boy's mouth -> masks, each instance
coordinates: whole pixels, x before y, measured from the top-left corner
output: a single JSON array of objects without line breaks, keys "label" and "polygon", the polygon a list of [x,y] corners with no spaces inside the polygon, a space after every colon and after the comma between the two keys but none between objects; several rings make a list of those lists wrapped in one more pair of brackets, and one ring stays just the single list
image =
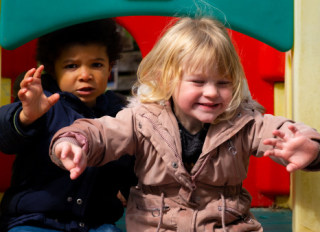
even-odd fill
[{"label": "boy's mouth", "polygon": [[77,89],[77,91],[79,94],[84,95],[91,94],[94,89],[95,88],[89,87],[82,87],[84,88]]}]

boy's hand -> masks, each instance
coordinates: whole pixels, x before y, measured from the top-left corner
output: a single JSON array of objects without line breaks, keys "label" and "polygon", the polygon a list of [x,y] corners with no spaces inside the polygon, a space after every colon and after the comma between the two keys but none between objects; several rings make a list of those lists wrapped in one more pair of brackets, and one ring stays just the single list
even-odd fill
[{"label": "boy's hand", "polygon": [[54,149],[54,153],[56,156],[62,163],[67,170],[70,171],[70,177],[71,179],[75,179],[81,175],[81,174],[85,169],[87,165],[87,161],[86,156],[83,152],[83,150],[78,146],[69,142],[64,141],[57,144]]},{"label": "boy's hand", "polygon": [[18,96],[22,104],[23,109],[20,113],[19,118],[22,125],[26,126],[32,123],[39,118],[49,110],[59,99],[59,94],[54,94],[47,98],[43,91],[41,81],[41,73],[45,67],[42,65],[37,68],[37,69],[33,68],[26,73],[24,79],[21,81],[20,86],[21,88],[18,93]]},{"label": "boy's hand", "polygon": [[264,156],[273,156],[282,158],[288,162],[286,168],[288,172],[292,172],[296,170],[304,168],[310,164],[311,162],[315,160],[319,152],[319,143],[316,142],[305,136],[301,133],[299,131],[294,125],[289,125],[288,127],[292,133],[286,134],[278,130],[276,130],[272,133],[277,137],[264,140],[264,144],[273,146],[273,148],[265,152]]}]

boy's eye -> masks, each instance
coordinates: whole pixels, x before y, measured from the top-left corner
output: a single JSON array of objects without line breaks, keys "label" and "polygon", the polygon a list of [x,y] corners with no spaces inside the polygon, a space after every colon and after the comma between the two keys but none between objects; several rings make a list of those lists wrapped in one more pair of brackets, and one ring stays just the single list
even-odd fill
[{"label": "boy's eye", "polygon": [[97,63],[93,63],[92,66],[93,67],[100,68],[98,67],[103,67],[103,64],[101,63],[95,62]]},{"label": "boy's eye", "polygon": [[67,69],[74,69],[78,67],[76,64],[68,64],[67,66],[66,64],[64,68]]}]

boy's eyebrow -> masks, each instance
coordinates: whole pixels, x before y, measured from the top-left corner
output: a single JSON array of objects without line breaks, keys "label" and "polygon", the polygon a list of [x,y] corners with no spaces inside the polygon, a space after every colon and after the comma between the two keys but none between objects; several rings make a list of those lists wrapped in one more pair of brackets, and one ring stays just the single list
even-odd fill
[{"label": "boy's eyebrow", "polygon": [[[106,59],[101,57],[96,57],[98,58],[89,59],[92,61],[106,61]],[[65,59],[67,60],[63,60],[62,63],[68,63],[77,61],[79,59]]]},{"label": "boy's eyebrow", "polygon": [[92,60],[98,60],[103,61],[107,60],[105,58],[101,58],[99,57]]}]

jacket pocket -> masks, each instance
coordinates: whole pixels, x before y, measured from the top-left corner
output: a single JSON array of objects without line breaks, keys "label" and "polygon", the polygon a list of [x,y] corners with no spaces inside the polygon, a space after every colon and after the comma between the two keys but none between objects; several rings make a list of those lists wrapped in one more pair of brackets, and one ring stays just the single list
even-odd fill
[{"label": "jacket pocket", "polygon": [[223,207],[219,206],[218,207],[218,212],[219,210],[220,214],[225,213],[225,217],[226,223],[235,221],[240,219],[244,219],[247,217],[241,213],[237,210],[230,207],[226,207],[224,213],[223,211]]},{"label": "jacket pocket", "polygon": [[176,228],[177,224],[176,218],[176,214],[174,209],[172,210],[171,206],[167,202],[169,201],[166,199],[164,199],[160,196],[148,194],[144,194],[140,189],[136,188],[132,188],[130,192],[127,210],[126,213],[129,224],[135,225],[133,224],[139,225],[139,229],[141,226],[152,227],[157,228],[158,224],[161,223],[161,228],[165,228],[170,230],[174,230]]},{"label": "jacket pocket", "polygon": [[[227,231],[232,232],[262,232],[263,230],[262,226],[261,225],[253,216],[250,212],[247,214],[242,214],[234,208],[226,207],[225,210],[225,225],[227,229]],[[219,205],[218,210],[222,213],[223,209]]]}]

